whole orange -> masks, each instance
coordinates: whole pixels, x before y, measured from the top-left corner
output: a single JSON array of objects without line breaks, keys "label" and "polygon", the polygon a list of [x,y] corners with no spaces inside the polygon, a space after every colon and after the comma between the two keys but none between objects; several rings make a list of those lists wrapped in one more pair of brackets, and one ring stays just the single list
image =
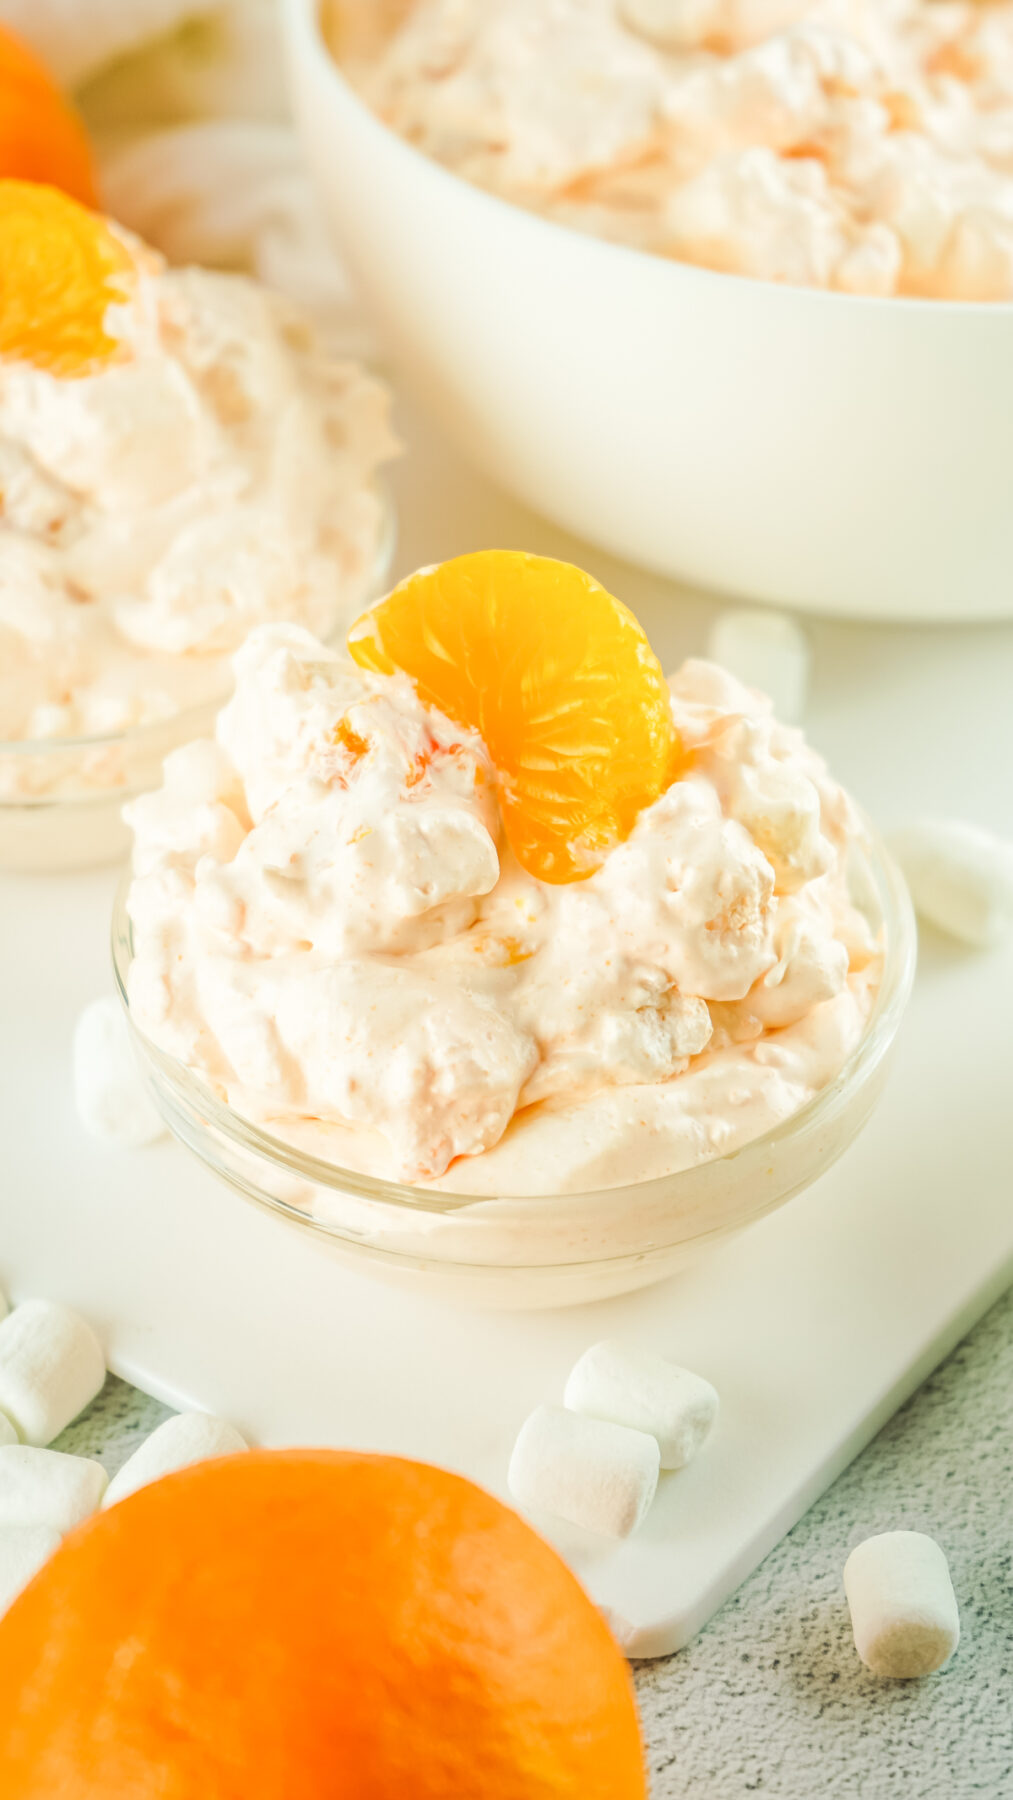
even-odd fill
[{"label": "whole orange", "polygon": [[83,125],[41,62],[24,44],[6,28],[0,28],[0,176],[49,183],[88,205],[96,206],[97,198],[91,151]]},{"label": "whole orange", "polygon": [[387,1800],[644,1800],[647,1790],[629,1671],[601,1616],[557,1555],[511,1511],[469,1482],[429,1466],[380,1456],[308,1451],[260,1452],[181,1470],[99,1515],[72,1535],[0,1622],[0,1794],[21,1800]]}]

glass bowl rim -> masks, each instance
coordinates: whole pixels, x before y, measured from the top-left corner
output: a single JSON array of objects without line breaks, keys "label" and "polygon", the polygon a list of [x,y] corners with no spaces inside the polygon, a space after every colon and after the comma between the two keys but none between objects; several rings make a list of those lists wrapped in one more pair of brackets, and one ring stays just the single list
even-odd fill
[{"label": "glass bowl rim", "polygon": [[[550,1206],[575,1208],[622,1201],[632,1188],[645,1198],[671,1196],[679,1183],[721,1163],[728,1168],[738,1159],[771,1156],[786,1141],[832,1117],[836,1110],[874,1074],[892,1045],[910,997],[917,958],[917,931],[911,899],[902,873],[877,832],[860,813],[868,841],[871,866],[883,912],[884,951],[882,979],[862,1037],[833,1080],[796,1111],[764,1133],[723,1154],[672,1173],[591,1190],[515,1195],[503,1192],[464,1194],[388,1181],[348,1169],[299,1150],[236,1113],[195,1073],[152,1043],[139,1029],[130,1013],[126,982],[133,955],[132,931],[126,900],[133,876],[129,862],[121,875],[114,903],[111,931],[111,949],[116,986],[133,1036],[145,1059],[163,1072],[186,1107],[241,1150],[311,1185],[422,1216],[428,1214],[448,1217],[499,1204],[530,1211],[533,1224]],[[339,1239],[346,1235],[338,1226],[272,1196],[269,1205],[301,1224]],[[743,1225],[771,1209],[762,1199],[755,1210],[741,1219]]]},{"label": "glass bowl rim", "polygon": [[[32,758],[91,753],[126,747],[137,748],[157,744],[164,733],[178,733],[190,719],[195,722],[194,736],[202,735],[201,722],[224,704],[229,692],[227,683],[220,693],[166,715],[111,732],[79,736],[63,736],[39,739],[0,739],[0,760],[15,762],[18,757]],[[365,605],[380,597],[394,560],[399,530],[398,512],[390,482],[380,477],[367,484],[380,503],[380,519],[373,559],[368,571]],[[116,797],[122,800],[131,796],[129,787],[118,788],[85,788],[78,792],[17,796],[0,802],[0,806],[75,805]],[[230,661],[234,651],[220,653],[225,661]]]}]

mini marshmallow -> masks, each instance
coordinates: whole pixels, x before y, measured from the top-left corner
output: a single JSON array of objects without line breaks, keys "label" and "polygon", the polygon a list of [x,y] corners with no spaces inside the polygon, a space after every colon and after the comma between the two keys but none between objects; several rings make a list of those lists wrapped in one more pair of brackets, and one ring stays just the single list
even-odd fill
[{"label": "mini marshmallow", "polygon": [[549,1512],[578,1526],[610,1537],[627,1537],[641,1525],[655,1496],[661,1459],[657,1441],[641,1431],[542,1404],[529,1417],[519,1432],[509,1466],[508,1479],[511,1495],[526,1509]]},{"label": "mini marshmallow", "polygon": [[81,1123],[93,1138],[108,1146],[135,1149],[149,1145],[165,1134],[166,1128],[147,1089],[130,1036],[129,1025],[120,1002],[111,995],[87,1005],[77,1021],[73,1043],[73,1076],[75,1100]]},{"label": "mini marshmallow", "polygon": [[896,1531],[868,1538],[851,1553],[844,1568],[844,1584],[850,1610],[856,1648],[863,1663],[877,1676],[908,1680],[939,1670],[955,1651],[960,1637],[958,1609],[945,1555],[932,1538],[918,1532]]},{"label": "mini marshmallow", "polygon": [[18,1434],[13,1424],[4,1413],[0,1413],[0,1448],[19,1442]]},{"label": "mini marshmallow", "polygon": [[776,716],[784,723],[798,724],[804,716],[808,692],[810,659],[808,640],[802,628],[787,615],[774,611],[744,609],[720,613],[711,630],[708,642],[708,657],[728,670],[747,686],[760,690],[772,700]]},{"label": "mini marshmallow", "polygon": [[79,1314],[63,1304],[31,1299],[16,1308],[0,1325],[0,1410],[7,1415],[23,1441],[32,1446],[48,1445],[96,1396],[104,1384],[106,1370],[102,1349],[91,1327]]},{"label": "mini marshmallow", "polygon": [[564,1404],[571,1411],[632,1428],[658,1440],[661,1467],[670,1471],[687,1465],[702,1447],[717,1417],[719,1402],[717,1391],[703,1378],[673,1364],[652,1351],[607,1340],[590,1347],[574,1367],[565,1389]]},{"label": "mini marshmallow", "polygon": [[47,1449],[23,1445],[0,1447],[0,1527],[40,1525],[65,1534],[98,1509],[107,1485],[107,1475],[100,1462]]},{"label": "mini marshmallow", "polygon": [[923,917],[955,937],[977,947],[995,947],[1013,928],[1013,844],[979,827],[958,820],[926,820],[894,833],[889,842],[908,882],[916,910]]},{"label": "mini marshmallow", "polygon": [[621,0],[620,11],[624,21],[630,28],[666,48],[682,49],[697,45],[713,25],[717,11],[717,0]]},{"label": "mini marshmallow", "polygon": [[145,1440],[110,1482],[104,1501],[106,1507],[112,1506],[140,1488],[174,1471],[208,1459],[232,1455],[246,1450],[248,1446],[238,1431],[224,1420],[198,1412],[175,1415],[168,1419]]},{"label": "mini marshmallow", "polygon": [[46,1526],[0,1527],[0,1617],[6,1611],[23,1589],[60,1546],[61,1540],[59,1533]]}]

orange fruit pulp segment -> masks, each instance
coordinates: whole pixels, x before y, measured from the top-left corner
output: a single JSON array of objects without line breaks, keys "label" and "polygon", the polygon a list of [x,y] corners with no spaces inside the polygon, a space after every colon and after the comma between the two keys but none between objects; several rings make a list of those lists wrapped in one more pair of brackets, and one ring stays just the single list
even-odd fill
[{"label": "orange fruit pulp segment", "polygon": [[41,62],[27,46],[5,28],[0,28],[0,176],[52,184],[91,207],[97,203],[91,151],[83,125]]},{"label": "orange fruit pulp segment", "polygon": [[480,734],[498,773],[504,831],[522,867],[546,883],[559,884],[587,878],[613,846],[627,838],[640,812],[670,786],[679,768],[680,747],[663,672],[637,619],[594,579],[571,564],[525,553],[493,550],[462,556],[411,576],[356,622],[348,636],[348,651],[361,667],[379,673],[407,672],[423,701]]},{"label": "orange fruit pulp segment", "polygon": [[128,252],[103,219],[52,187],[11,179],[0,179],[0,357],[26,362],[63,378],[88,374],[117,351],[118,343],[108,330],[107,316],[110,305],[127,301],[134,269]]}]

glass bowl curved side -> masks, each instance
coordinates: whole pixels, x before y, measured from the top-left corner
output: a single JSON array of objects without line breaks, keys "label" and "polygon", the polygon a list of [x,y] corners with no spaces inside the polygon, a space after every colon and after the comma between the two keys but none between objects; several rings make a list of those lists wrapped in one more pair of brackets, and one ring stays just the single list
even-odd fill
[{"label": "glass bowl curved side", "polygon": [[[883,911],[886,950],[882,983],[865,1034],[836,1079],[789,1119],[739,1149],[666,1177],[579,1194],[511,1197],[465,1196],[383,1182],[311,1157],[239,1116],[202,1080],[150,1042],[131,1025],[154,1097],[173,1134],[214,1173],[246,1197],[309,1235],[318,1246],[376,1274],[425,1282],[459,1299],[512,1307],[568,1304],[623,1292],[657,1281],[802,1192],[834,1164],[860,1132],[880,1097],[914,975],[917,930],[903,877],[879,844],[872,864]],[[133,951],[123,879],[113,919],[113,960],[124,1006]]]}]

